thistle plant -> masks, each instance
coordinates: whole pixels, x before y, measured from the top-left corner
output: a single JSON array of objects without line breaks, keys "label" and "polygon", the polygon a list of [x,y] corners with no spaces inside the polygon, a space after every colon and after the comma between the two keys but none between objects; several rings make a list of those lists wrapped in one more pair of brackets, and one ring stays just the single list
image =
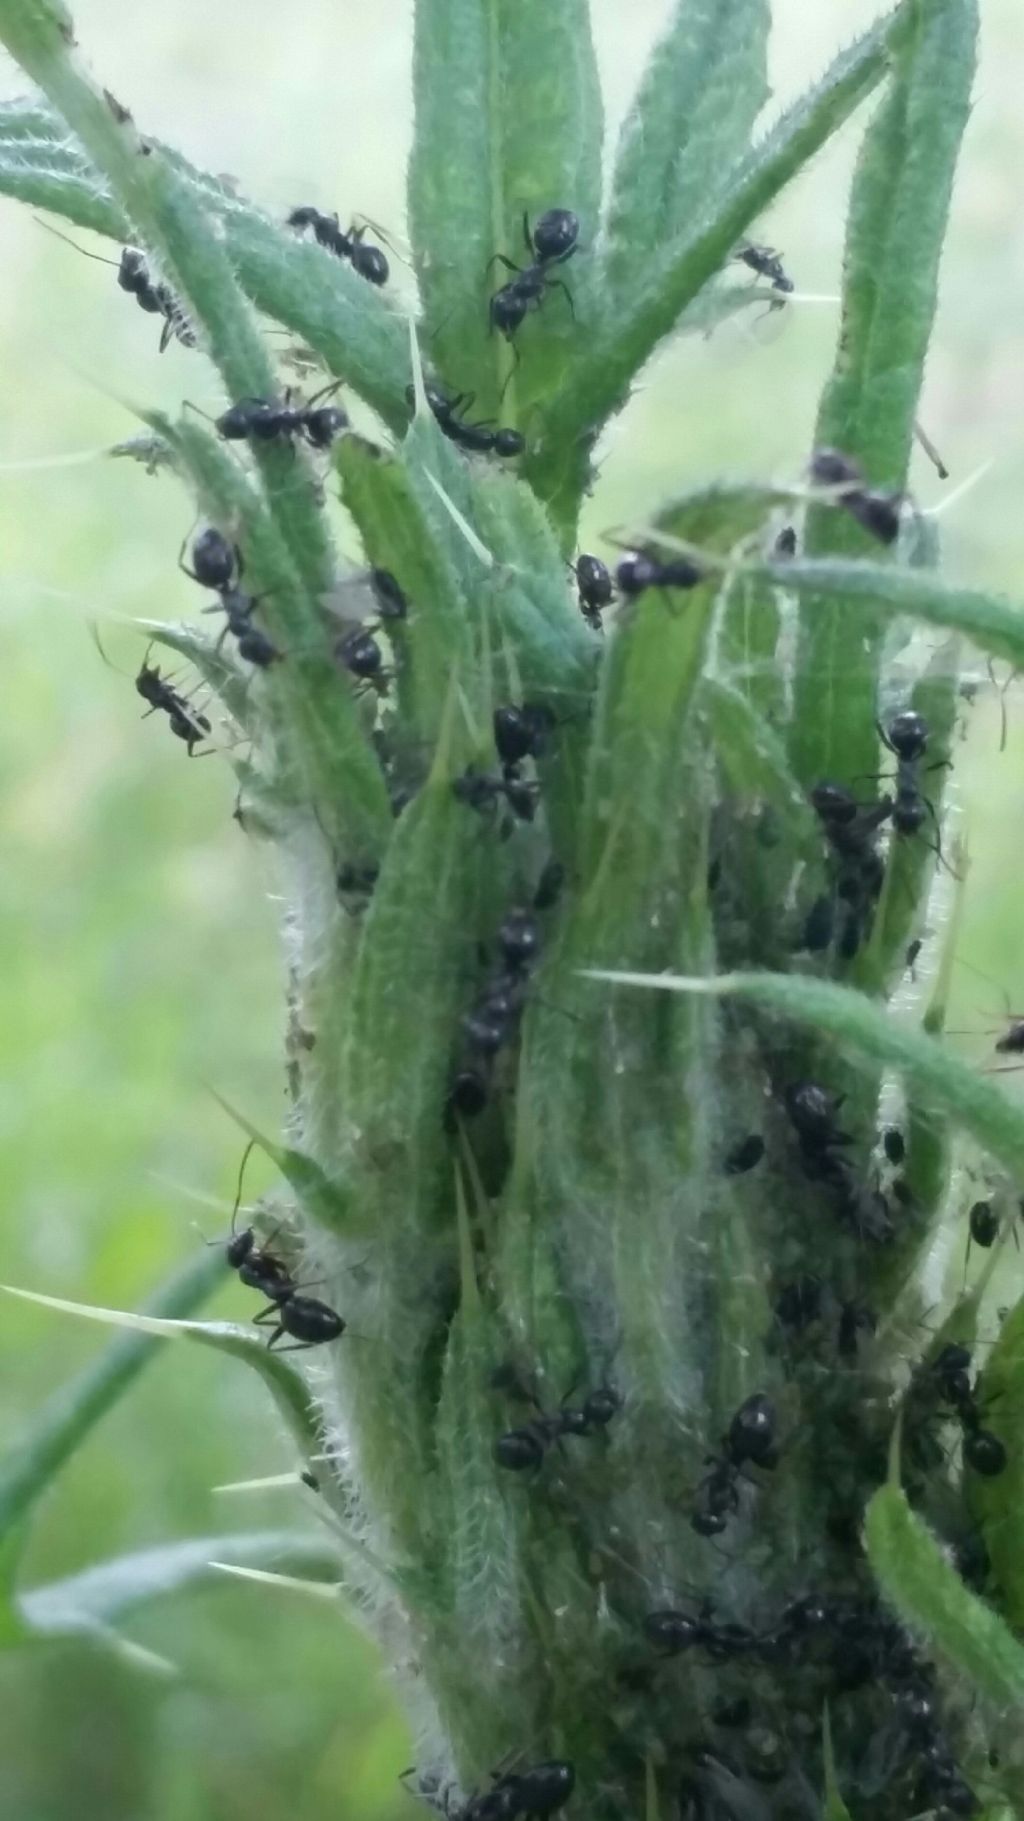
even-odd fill
[{"label": "thistle plant", "polygon": [[[1022,1310],[991,1308],[1024,1160],[1024,1113],[941,1044],[966,855],[945,812],[966,644],[1024,665],[1024,618],[1012,606],[941,580],[936,521],[916,506],[907,481],[949,201],[974,70],[975,0],[901,0],[762,135],[768,0],[682,0],[652,55],[603,186],[602,109],[585,0],[417,0],[408,224],[416,295],[366,233],[305,204],[283,225],[164,145],[89,73],[61,0],[0,0],[0,38],[36,88],[0,108],[0,190],[132,249],[121,284],[220,374],[225,416],[151,414],[132,443],[202,522],[187,564],[221,617],[145,629],[196,669],[204,693],[191,700],[147,658],[141,687],[187,746],[218,745],[237,777],[236,819],[279,857],[288,984],[288,1130],[248,1134],[277,1164],[282,1184],[138,1316],[78,1308],[129,1329],[37,1424],[0,1475],[0,1514],[13,1528],[161,1338],[180,1335],[239,1357],[264,1376],[323,1530],[224,1542],[236,1567],[285,1560],[343,1586],[392,1661],[417,1734],[413,1794],[477,1821],[566,1813],[731,1818],[1012,1814],[1024,1799],[1021,1526]],[[723,477],[651,509],[604,565],[576,541],[599,438],[662,339],[757,309],[792,308],[790,262],[750,237],[785,185],[870,97],[849,207],[838,348],[799,475]],[[75,1584],[8,1594],[8,1641],[85,1623]],[[198,1305],[232,1265],[266,1303],[264,1330],[198,1320]],[[150,1584],[135,1564],[110,1566],[88,1615],[109,1640]],[[943,1293],[941,1262],[966,1235],[978,1174],[969,1288]],[[188,1583],[197,1552],[179,1545],[160,1556],[152,1587]],[[339,559],[338,499],[362,540],[359,564]],[[366,435],[347,425],[354,398],[375,417]]]}]

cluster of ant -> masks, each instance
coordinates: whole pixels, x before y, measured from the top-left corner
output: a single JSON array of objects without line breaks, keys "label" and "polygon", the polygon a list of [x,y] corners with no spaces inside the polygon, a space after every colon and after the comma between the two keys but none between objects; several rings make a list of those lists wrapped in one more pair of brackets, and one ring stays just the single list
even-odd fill
[{"label": "cluster of ant", "polygon": [[445,1107],[445,1129],[456,1131],[458,1120],[477,1117],[488,1103],[495,1056],[515,1039],[522,1016],[530,973],[538,958],[541,942],[540,925],[534,911],[515,907],[505,915],[496,935],[500,961],[460,1023],[465,1055],[453,1079]]},{"label": "cluster of ant", "polygon": [[[979,1800],[955,1763],[939,1714],[934,1672],[895,1618],[885,1613],[874,1600],[809,1593],[792,1600],[769,1629],[758,1631],[749,1625],[718,1619],[707,1601],[695,1612],[666,1607],[649,1613],[642,1626],[648,1640],[664,1658],[698,1652],[711,1666],[739,1662],[772,1670],[801,1668],[811,1664],[832,1674],[838,1693],[849,1693],[873,1683],[884,1687],[892,1703],[897,1763],[914,1779],[914,1799],[953,1817],[970,1817],[978,1810]],[[749,1703],[713,1713],[717,1725],[740,1725],[749,1718]],[[720,1752],[697,1752],[695,1767],[735,1770]],[[774,1764],[773,1776],[782,1773],[785,1764]]]}]

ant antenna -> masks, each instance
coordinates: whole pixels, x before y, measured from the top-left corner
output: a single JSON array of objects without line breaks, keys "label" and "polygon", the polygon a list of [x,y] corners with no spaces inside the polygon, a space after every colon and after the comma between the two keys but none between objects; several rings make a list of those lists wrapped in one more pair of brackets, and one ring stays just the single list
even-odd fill
[{"label": "ant antenna", "polygon": [[244,1175],[250,1155],[256,1144],[256,1139],[250,1139],[243,1152],[239,1169],[236,1194],[231,1217],[231,1234],[235,1234],[237,1217],[241,1201]]},{"label": "ant antenna", "polygon": [[83,256],[115,268],[119,265],[119,261],[113,260],[89,251],[71,238],[39,217],[34,217],[36,224],[73,248]]}]

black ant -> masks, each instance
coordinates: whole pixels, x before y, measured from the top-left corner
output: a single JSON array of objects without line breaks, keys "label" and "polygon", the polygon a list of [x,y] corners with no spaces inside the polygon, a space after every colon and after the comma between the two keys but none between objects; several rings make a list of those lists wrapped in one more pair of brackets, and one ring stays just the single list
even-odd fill
[{"label": "black ant", "polygon": [[589,1394],[579,1407],[571,1407],[565,1401],[557,1412],[546,1413],[539,1409],[536,1416],[524,1426],[501,1435],[494,1444],[494,1458],[499,1465],[511,1471],[537,1470],[549,1448],[566,1436],[589,1437],[608,1426],[621,1406],[621,1398],[611,1385],[602,1385]]},{"label": "black ant", "polygon": [[973,1470],[986,1477],[998,1476],[1007,1464],[1006,1450],[1000,1439],[983,1426],[970,1376],[971,1350],[958,1342],[945,1343],[935,1359],[918,1368],[912,1377],[910,1395],[919,1405],[934,1398],[951,1409],[962,1429],[964,1460]]},{"label": "black ant", "polygon": [[666,1657],[681,1654],[694,1649],[702,1649],[714,1663],[749,1655],[757,1646],[757,1636],[749,1627],[733,1622],[718,1622],[713,1619],[710,1606],[705,1605],[697,1616],[672,1608],[659,1609],[647,1615],[643,1622],[643,1629],[650,1642]]},{"label": "black ant", "polygon": [[703,580],[703,571],[690,559],[682,556],[664,563],[644,550],[627,553],[617,564],[615,577],[620,593],[628,599],[634,599],[650,588],[690,590]]},{"label": "black ant", "polygon": [[291,1336],[294,1344],[280,1348],[281,1352],[304,1350],[333,1341],[341,1336],[347,1326],[342,1317],[322,1301],[299,1293],[298,1289],[290,1281],[273,1292],[267,1291],[269,1299],[267,1308],[253,1318],[254,1325],[265,1325],[272,1321],[277,1323],[268,1341],[268,1351],[284,1335]]},{"label": "black ant", "polygon": [[193,709],[187,701],[158,670],[144,661],[135,680],[135,687],[141,697],[150,705],[149,712],[164,711],[167,715],[172,733],[186,744],[188,756],[193,756],[195,747],[210,734],[211,724],[207,717]]},{"label": "black ant", "polygon": [[383,651],[371,631],[363,627],[355,627],[345,634],[335,645],[335,655],[345,668],[378,695],[386,695],[393,672],[385,668]]},{"label": "black ant", "polygon": [[805,1173],[811,1180],[825,1183],[835,1194],[840,1214],[860,1236],[878,1243],[887,1243],[894,1235],[888,1204],[881,1192],[862,1190],[843,1152],[853,1139],[839,1127],[836,1119],[843,1101],[813,1082],[799,1082],[788,1087],[784,1094],[785,1108],[796,1136]]},{"label": "black ant", "polygon": [[458,1116],[472,1119],[482,1113],[489,1100],[491,1064],[496,1053],[514,1038],[522,1012],[529,972],[540,952],[541,938],[536,916],[531,910],[512,909],[503,920],[496,936],[503,966],[488,981],[470,1011],[462,1018],[462,1029],[470,1057],[455,1077],[445,1103],[444,1122],[446,1130],[455,1131]]},{"label": "black ant", "polygon": [[693,1529],[700,1535],[709,1537],[720,1534],[726,1527],[728,1520],[739,1508],[739,1481],[741,1468],[748,1463],[771,1471],[777,1464],[776,1409],[766,1394],[756,1393],[746,1399],[736,1412],[723,1439],[721,1457],[711,1459],[710,1470],[698,1485],[690,1521]]},{"label": "black ant", "polygon": [[283,1291],[294,1289],[293,1276],[287,1264],[269,1249],[272,1241],[259,1245],[252,1225],[239,1232],[236,1227],[246,1166],[256,1141],[250,1139],[243,1152],[239,1172],[235,1202],[232,1210],[230,1236],[225,1244],[225,1256],[229,1267],[236,1271],[241,1282],[272,1301]]},{"label": "black ant", "polygon": [[493,720],[494,741],[506,781],[517,776],[517,767],[527,758],[537,759],[543,756],[555,725],[555,716],[547,706],[542,704],[523,703],[522,705],[501,705],[494,711]]},{"label": "black ant", "polygon": [[[896,760],[896,777],[893,797],[881,799],[890,809],[895,834],[908,837],[919,833],[929,816],[937,831],[932,850],[941,862],[942,856],[938,833],[938,820],[933,804],[922,793],[919,780],[919,770],[926,753],[930,730],[926,718],[912,710],[903,710],[891,719],[887,729],[879,722],[877,730],[883,744]],[[949,761],[937,761],[928,770],[944,769]]]},{"label": "black ant", "polygon": [[[845,905],[845,917],[838,937],[841,957],[851,960],[856,953],[884,882],[884,866],[875,844],[878,831],[893,809],[889,797],[866,808],[843,786],[825,780],[812,788],[809,796],[835,861],[834,896]],[[826,897],[815,900],[804,927],[803,945],[810,953],[828,947],[835,934],[836,904]]]},{"label": "black ant", "polygon": [[[510,459],[521,455],[526,447],[524,437],[515,429],[493,426],[486,422],[467,422],[464,415],[474,401],[474,395],[461,393],[449,398],[435,386],[426,384],[425,395],[430,409],[444,435],[465,451]],[[405,394],[411,407],[415,401],[415,389],[410,386]]]},{"label": "black ant", "polygon": [[991,1202],[982,1200],[973,1204],[969,1212],[968,1220],[970,1240],[982,1249],[990,1249],[995,1242],[1000,1229],[1000,1217]]},{"label": "black ant", "polygon": [[604,562],[592,555],[582,553],[572,567],[577,583],[580,611],[585,622],[596,632],[603,632],[603,613],[611,604],[614,598],[614,586],[611,574]]},{"label": "black ant", "polygon": [[458,800],[481,814],[490,813],[502,797],[516,820],[531,822],[535,817],[540,787],[533,781],[482,772],[471,764],[462,775],[453,781],[452,788]]},{"label": "black ant", "polygon": [[780,258],[773,248],[749,243],[737,251],[735,257],[745,264],[757,275],[766,278],[777,292],[788,294],[793,292],[794,284],[784,271]]},{"label": "black ant", "polygon": [[340,406],[321,405],[316,402],[337,390],[339,382],[331,382],[299,407],[292,407],[287,392],[283,403],[258,397],[246,397],[229,406],[215,421],[215,428],[224,440],[251,440],[264,442],[303,437],[313,450],[328,450],[338,434],[348,427],[349,419]]},{"label": "black ant", "polygon": [[531,1821],[541,1821],[561,1808],[569,1801],[575,1786],[575,1769],[569,1761],[552,1760],[539,1763],[519,1772],[508,1772],[496,1777],[491,1788],[470,1797],[454,1821],[516,1821],[516,1817],[527,1817]]},{"label": "black ant", "polygon": [[383,251],[374,245],[364,243],[365,228],[350,227],[347,233],[341,230],[338,216],[324,214],[311,205],[294,208],[287,218],[287,225],[299,232],[312,228],[317,243],[336,256],[348,260],[357,274],[375,286],[383,286],[389,278],[389,264]]},{"label": "black ant", "polygon": [[905,497],[902,493],[870,489],[864,486],[864,475],[858,464],[838,451],[825,449],[814,452],[810,464],[810,476],[819,485],[837,489],[837,503],[844,509],[876,540],[888,545],[894,543],[899,535]]},{"label": "black ant", "polygon": [[44,223],[49,231],[87,257],[116,268],[118,286],[134,298],[145,313],[161,315],[165,318],[158,350],[163,353],[173,337],[186,347],[193,348],[197,345],[196,334],[177,299],[167,285],[153,280],[144,253],[138,248],[127,246],[122,249],[119,262],[86,250],[68,236]]},{"label": "black ant", "polygon": [[238,545],[231,545],[216,527],[208,527],[194,539],[191,552],[192,566],[188,566],[179,554],[179,568],[200,585],[215,591],[219,597],[217,606],[203,610],[207,612],[224,611],[226,623],[217,647],[229,633],[236,639],[239,656],[256,667],[266,669],[284,656],[263,631],[253,623],[253,614],[262,597],[249,595],[238,587],[245,566]]},{"label": "black ant", "polygon": [[573,211],[557,208],[548,211],[539,218],[531,231],[527,213],[523,218],[524,241],[531,261],[526,267],[519,267],[504,255],[496,254],[490,263],[498,263],[516,275],[491,296],[489,307],[490,328],[498,330],[510,343],[531,308],[540,309],[545,293],[552,288],[559,288],[565,296],[571,314],[575,316],[571,294],[564,281],[551,275],[551,267],[564,264],[577,250],[580,223]]}]

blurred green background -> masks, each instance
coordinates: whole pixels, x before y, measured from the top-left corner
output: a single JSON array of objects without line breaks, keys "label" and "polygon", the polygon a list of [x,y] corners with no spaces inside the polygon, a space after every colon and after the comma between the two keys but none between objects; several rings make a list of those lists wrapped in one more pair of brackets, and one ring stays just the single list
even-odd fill
[{"label": "blurred green background", "polygon": [[[3,1279],[60,1295],[133,1308],[204,1232],[222,1232],[240,1144],[206,1089],[211,1083],[271,1131],[282,1113],[281,998],[271,871],[230,820],[232,781],[215,760],[189,765],[161,721],[141,723],[132,684],[101,663],[87,629],[96,620],[114,662],[133,675],[142,646],[120,621],[195,611],[195,592],[174,567],[192,513],[172,484],[103,458],[59,464],[133,433],[130,401],[218,402],[202,361],[175,345],[159,358],[156,325],[118,292],[113,275],[42,233],[25,210],[0,202],[0,600],[5,708],[0,716],[0,1095]],[[177,1679],[160,1681],[79,1645],[0,1657],[0,1778],[4,1814],[23,1821],[367,1821],[414,1812],[395,1781],[410,1751],[373,1651],[331,1611],[236,1582],[135,1619],[131,1635],[177,1665]],[[401,235],[403,171],[410,135],[411,0],[384,0],[375,8],[296,0],[285,14],[267,0],[179,0],[160,8],[80,0],[78,32],[96,69],[147,129],[239,182],[278,215],[299,202],[367,214]],[[1018,106],[1024,39],[1019,0],[986,0],[982,63],[948,245],[940,315],[922,415],[958,482],[986,461],[990,470],[942,522],[949,570],[1024,599],[1024,440],[1019,429],[1024,388],[1024,115]],[[289,1458],[258,1387],[225,1362],[168,1349],[63,1476],[32,1527],[25,1579],[43,1581],[119,1551],[204,1532],[302,1522],[288,1490],[242,1499],[211,1490],[219,1483],[277,1471]],[[668,350],[610,436],[588,534],[648,514],[651,501],[699,476],[798,472],[836,333],[835,306],[821,301]],[[991,689],[983,690],[953,788],[972,853],[963,955],[996,978],[1019,1010],[1024,990],[1015,867],[1024,832],[1024,718],[1011,690],[1007,752],[999,754],[999,711]],[[846,190],[861,120],[821,157],[758,232],[781,248],[801,292],[834,297],[839,276]],[[99,1331],[5,1300],[0,1335],[7,1442],[52,1388],[105,1343]],[[869,0],[778,0],[772,64],[777,106],[804,85],[877,9]],[[594,0],[610,127],[613,133],[669,0]],[[981,1058],[1000,993],[963,972],[955,1023],[980,1032],[962,1046]],[[938,503],[943,487],[921,458],[915,479],[923,505]],[[248,1308],[226,1291],[225,1312]]]}]

